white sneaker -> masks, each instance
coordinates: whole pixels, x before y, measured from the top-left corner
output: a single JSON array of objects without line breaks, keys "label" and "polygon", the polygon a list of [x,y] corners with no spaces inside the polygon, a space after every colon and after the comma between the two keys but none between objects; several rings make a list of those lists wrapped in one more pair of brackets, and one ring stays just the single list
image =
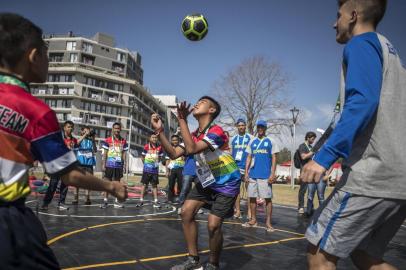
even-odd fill
[{"label": "white sneaker", "polygon": [[197,213],[199,214],[203,214],[205,212],[201,209],[199,209]]},{"label": "white sneaker", "polygon": [[304,214],[304,208],[299,208],[298,213],[300,214]]},{"label": "white sneaker", "polygon": [[180,215],[181,213],[181,207],[177,209],[177,214]]},{"label": "white sneaker", "polygon": [[160,208],[161,206],[159,201],[154,201],[153,206],[155,208]]},{"label": "white sneaker", "polygon": [[100,206],[100,208],[104,209],[108,207],[108,201],[105,197],[103,200],[103,202]]},{"label": "white sneaker", "polygon": [[120,203],[116,202],[113,204],[114,208],[124,208],[124,205]]},{"label": "white sneaker", "polygon": [[62,203],[59,203],[58,206],[58,210],[69,210],[69,207]]}]

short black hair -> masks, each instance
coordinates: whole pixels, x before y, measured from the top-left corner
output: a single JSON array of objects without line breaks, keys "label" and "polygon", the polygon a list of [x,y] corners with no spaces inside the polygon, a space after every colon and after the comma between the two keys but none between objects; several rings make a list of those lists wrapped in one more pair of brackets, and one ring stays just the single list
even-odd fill
[{"label": "short black hair", "polygon": [[214,114],[213,115],[212,120],[216,119],[220,113],[221,111],[221,106],[218,101],[216,101],[213,97],[207,96],[202,96],[199,100],[199,101],[203,99],[207,99],[207,100],[211,101],[214,106],[216,110]]},{"label": "short black hair", "polygon": [[178,138],[176,139],[180,140],[180,136],[176,134],[175,134],[171,136],[171,140],[174,138]]},{"label": "short black hair", "polygon": [[361,7],[361,11],[360,11],[363,15],[363,21],[373,23],[374,27],[378,27],[377,26],[385,15],[387,4],[387,0],[338,0],[338,4],[340,8],[343,5],[348,2],[351,2],[357,6]]},{"label": "short black hair", "polygon": [[45,44],[42,38],[42,30],[29,20],[19,15],[11,13],[0,13],[0,66],[7,68],[15,68],[21,60],[28,49],[33,48],[38,48],[42,53],[42,46]]},{"label": "short black hair", "polygon": [[66,125],[70,125],[74,126],[74,123],[72,121],[68,120],[64,122],[63,127],[68,126]]},{"label": "short black hair", "polygon": [[114,122],[112,126],[113,127],[118,125],[118,127],[119,125],[121,129],[121,125],[122,126],[120,122]]},{"label": "short black hair", "polygon": [[311,131],[310,131],[308,132],[307,132],[305,136],[305,140],[306,140],[313,137],[317,137],[316,133]]},{"label": "short black hair", "polygon": [[87,126],[83,126],[81,129],[81,130],[88,129],[90,130],[91,129],[90,126],[86,125]]}]

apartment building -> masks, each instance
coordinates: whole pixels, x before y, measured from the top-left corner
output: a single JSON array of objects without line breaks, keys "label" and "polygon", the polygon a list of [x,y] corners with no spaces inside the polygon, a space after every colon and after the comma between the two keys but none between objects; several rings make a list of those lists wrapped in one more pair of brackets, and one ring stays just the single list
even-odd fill
[{"label": "apartment building", "polygon": [[141,66],[141,57],[139,53],[116,47],[114,38],[98,32],[93,38],[88,38],[77,36],[70,32],[66,35],[49,35],[44,38],[49,46],[48,52],[49,56],[49,73],[47,82],[40,84],[31,84],[31,92],[35,95],[54,109],[61,124],[68,119],[75,123],[75,134],[79,134],[81,126],[90,126],[95,132],[98,141],[111,135],[111,129],[114,122],[120,122],[122,126],[122,135],[128,140],[130,126],[131,112],[132,116],[131,149],[133,153],[142,151],[143,146],[147,141],[152,130],[150,126],[150,116],[152,112],[157,112],[164,116],[168,108],[148,92],[143,86],[143,70]]}]

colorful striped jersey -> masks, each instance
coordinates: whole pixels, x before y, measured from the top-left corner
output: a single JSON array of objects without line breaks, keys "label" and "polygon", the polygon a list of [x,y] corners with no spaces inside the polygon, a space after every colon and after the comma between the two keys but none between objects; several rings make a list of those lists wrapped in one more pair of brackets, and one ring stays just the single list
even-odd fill
[{"label": "colorful striped jersey", "polygon": [[144,157],[144,161],[143,172],[153,174],[158,174],[159,172],[159,163],[160,157],[161,159],[163,155],[163,151],[161,146],[160,145],[156,146],[151,145],[153,144],[147,143],[144,147],[142,154]]},{"label": "colorful striped jersey", "polygon": [[176,169],[183,168],[185,164],[185,157],[183,156],[181,156],[173,160],[171,160],[168,156],[167,158],[169,161],[168,168],[171,169]]},{"label": "colorful striped jersey", "polygon": [[204,157],[212,172],[216,182],[208,187],[217,192],[230,196],[235,196],[239,194],[240,188],[240,173],[238,167],[230,153],[223,151],[228,145],[228,138],[221,127],[217,125],[213,125],[206,132],[199,135],[196,132],[192,133],[192,137],[195,142],[202,141],[206,142],[210,148],[203,152]]},{"label": "colorful striped jersey", "polygon": [[66,147],[62,135],[55,113],[50,107],[40,100],[32,96],[27,85],[14,77],[6,75],[0,75],[0,139],[1,143],[0,152],[0,201],[11,202],[24,197],[30,193],[30,189],[28,183],[28,171],[35,160],[40,161],[48,175],[56,175],[67,169],[67,167],[75,166],[76,160],[75,154]]},{"label": "colorful striped jersey", "polygon": [[125,139],[122,138],[118,139],[113,139],[113,137],[109,137],[102,141],[101,143],[102,147],[106,152],[107,150],[107,159],[105,165],[105,167],[110,168],[123,168],[123,152],[128,150],[128,145]]}]

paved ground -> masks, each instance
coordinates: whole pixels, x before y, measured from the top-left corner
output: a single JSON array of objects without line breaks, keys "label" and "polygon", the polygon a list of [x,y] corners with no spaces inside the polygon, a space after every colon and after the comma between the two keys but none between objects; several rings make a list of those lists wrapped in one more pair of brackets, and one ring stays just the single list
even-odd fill
[{"label": "paved ground", "polygon": [[[136,206],[136,200],[129,200],[124,209],[115,209],[111,206],[107,209],[100,209],[96,203],[91,206],[72,206],[69,211],[58,211],[54,205],[50,205],[48,212],[38,212],[39,217],[45,226],[51,245],[63,269],[168,269],[173,265],[183,260],[185,253],[185,246],[180,222],[173,206],[168,204],[163,204],[161,209],[154,209],[150,203],[140,208]],[[263,227],[246,229],[242,227],[240,220],[228,220],[224,226],[224,250],[222,256],[222,269],[306,269],[305,254],[306,242],[303,236],[308,220],[297,215],[296,210],[290,207],[274,206],[273,222],[276,232],[268,234]],[[395,265],[400,269],[406,264],[406,224],[400,230],[389,246],[385,259]],[[199,243],[203,261],[207,260],[208,239],[205,222],[207,218],[206,214],[198,215],[199,223]],[[342,260],[339,265],[338,269],[355,269],[349,260]],[[33,198],[27,204],[35,210],[37,204]],[[260,212],[261,227],[263,224],[263,212]]]}]

